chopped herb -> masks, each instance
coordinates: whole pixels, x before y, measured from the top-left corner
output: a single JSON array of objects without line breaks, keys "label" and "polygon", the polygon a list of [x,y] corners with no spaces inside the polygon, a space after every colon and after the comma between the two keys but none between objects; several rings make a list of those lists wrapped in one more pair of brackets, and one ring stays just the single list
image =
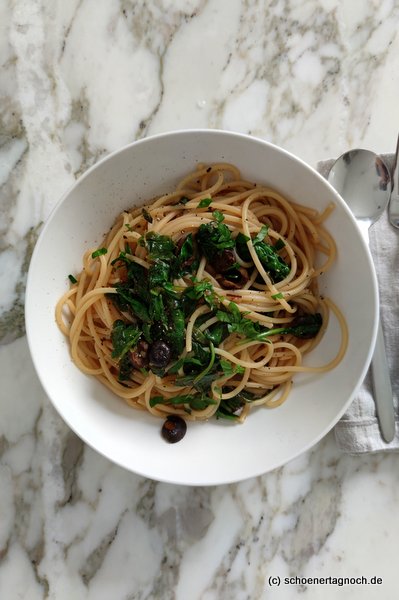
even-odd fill
[{"label": "chopped herb", "polygon": [[278,251],[285,247],[285,243],[283,239],[281,238],[279,238],[276,242],[273,247],[275,251]]},{"label": "chopped herb", "polygon": [[197,208],[203,208],[210,207],[208,206],[212,203],[212,199],[210,198],[205,198],[201,200],[198,205]]},{"label": "chopped herb", "polygon": [[153,222],[153,218],[149,212],[144,208],[142,210],[142,214],[144,218],[147,222],[151,223]]},{"label": "chopped herb", "polygon": [[269,228],[267,225],[263,225],[260,231],[252,241],[254,246],[259,243],[263,242],[268,233]]},{"label": "chopped herb", "polygon": [[93,259],[102,255],[104,255],[108,252],[107,248],[102,247],[93,252],[91,256],[92,256]]},{"label": "chopped herb", "polygon": [[222,212],[221,212],[217,210],[213,212],[213,217],[217,223],[221,223],[224,219],[225,218]]},{"label": "chopped herb", "polygon": [[284,298],[284,294],[282,292],[278,292],[280,293],[277,293],[271,296],[273,300],[274,299],[280,299]]},{"label": "chopped herb", "polygon": [[77,283],[77,279],[71,274],[69,274],[68,277],[70,281],[72,284],[76,284]]},{"label": "chopped herb", "polygon": [[185,205],[190,201],[188,197],[182,196],[184,197],[181,197],[178,203],[178,204],[182,204]]}]

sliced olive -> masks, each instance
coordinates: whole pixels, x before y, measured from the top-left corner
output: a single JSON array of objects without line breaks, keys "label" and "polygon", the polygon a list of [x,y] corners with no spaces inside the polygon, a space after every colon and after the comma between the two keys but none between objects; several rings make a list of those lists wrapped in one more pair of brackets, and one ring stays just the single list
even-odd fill
[{"label": "sliced olive", "polygon": [[131,362],[136,369],[141,369],[147,367],[149,363],[148,358],[148,350],[149,344],[144,340],[140,340],[137,345],[136,350],[132,351],[130,355]]},{"label": "sliced olive", "polygon": [[225,249],[220,252],[214,256],[211,262],[212,266],[216,272],[225,272],[235,264],[236,258],[233,250],[229,249]]},{"label": "sliced olive", "polygon": [[181,440],[185,436],[187,429],[187,425],[185,421],[180,416],[176,415],[169,415],[165,421],[162,427],[161,432],[162,437],[169,443],[175,443]]},{"label": "sliced olive", "polygon": [[171,357],[171,349],[169,345],[165,342],[161,340],[157,340],[150,346],[149,353],[149,361],[152,366],[159,368],[163,368],[167,366],[170,361]]}]

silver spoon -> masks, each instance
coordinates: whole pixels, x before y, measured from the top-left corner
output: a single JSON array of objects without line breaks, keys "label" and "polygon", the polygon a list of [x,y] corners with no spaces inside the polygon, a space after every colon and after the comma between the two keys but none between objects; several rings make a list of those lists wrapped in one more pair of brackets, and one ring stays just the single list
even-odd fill
[{"label": "silver spoon", "polygon": [[[337,159],[333,165],[328,176],[328,180],[345,201],[354,214],[363,237],[368,245],[369,241],[369,229],[381,216],[389,201],[391,189],[391,178],[387,167],[381,157],[370,151],[361,149],[347,151]],[[393,397],[382,329],[379,321],[375,348],[371,366],[371,370],[375,402],[382,436],[387,443],[391,442],[395,434],[395,419],[393,401]]]}]

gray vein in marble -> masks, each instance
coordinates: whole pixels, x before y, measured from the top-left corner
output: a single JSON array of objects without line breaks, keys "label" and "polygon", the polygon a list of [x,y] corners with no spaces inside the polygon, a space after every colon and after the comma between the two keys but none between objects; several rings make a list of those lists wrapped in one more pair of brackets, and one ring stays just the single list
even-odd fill
[{"label": "gray vein in marble", "polygon": [[78,490],[77,473],[83,458],[84,444],[80,438],[70,430],[66,438],[62,454],[62,460],[61,464],[62,468],[65,492],[64,493],[64,498],[59,502],[59,506],[62,506],[68,503],[73,505],[79,500],[81,496]]},{"label": "gray vein in marble", "polygon": [[339,482],[336,477],[315,481],[307,495],[297,501],[291,508],[296,520],[295,526],[285,537],[282,543],[282,554],[289,565],[293,575],[303,572],[304,567],[311,557],[319,552],[329,536],[334,530],[339,514],[338,507],[340,506],[341,492]]},{"label": "gray vein in marble", "polygon": [[[320,6],[317,11],[313,10],[313,5],[305,2],[300,13],[290,10],[289,2],[270,3],[266,8],[259,0],[246,0],[243,4],[240,25],[234,47],[223,70],[223,75],[230,94],[223,89],[223,97],[215,107],[215,126],[228,126],[233,107],[243,98],[252,93],[253,86],[257,86],[263,97],[263,103],[259,104],[255,112],[259,112],[259,120],[254,119],[254,114],[246,116],[249,125],[244,132],[261,136],[265,135],[263,122],[267,123],[269,137],[276,140],[283,146],[288,147],[295,128],[312,114],[323,99],[322,91],[326,92],[331,85],[337,86],[336,76],[340,74],[340,63],[339,58],[343,53],[336,16],[336,10],[326,11]],[[314,85],[311,104],[307,103],[307,95],[298,93],[300,86],[304,90]],[[302,79],[301,73],[295,73],[303,62],[308,66],[307,72],[303,67],[303,75],[314,75],[311,79]],[[299,74],[299,80],[295,89],[291,84],[294,79],[298,80]],[[273,120],[267,116],[273,114]]]},{"label": "gray vein in marble", "polygon": [[11,292],[13,296],[11,307],[0,313],[0,344],[6,344],[25,334],[24,302],[26,283],[26,279],[33,250],[41,229],[42,223],[40,223],[35,227],[30,228],[24,236],[13,248],[9,247],[0,250],[0,254],[8,251],[20,257],[18,268],[19,272],[14,288]]},{"label": "gray vein in marble", "polygon": [[125,513],[122,513],[121,518],[113,530],[106,534],[106,535],[86,559],[79,572],[85,585],[89,584],[91,580],[99,570],[110,547],[117,535],[120,523]]}]

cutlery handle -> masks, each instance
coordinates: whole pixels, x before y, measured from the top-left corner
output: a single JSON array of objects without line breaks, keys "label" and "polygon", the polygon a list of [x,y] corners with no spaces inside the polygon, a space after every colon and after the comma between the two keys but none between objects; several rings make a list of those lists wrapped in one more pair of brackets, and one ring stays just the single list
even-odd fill
[{"label": "cutlery handle", "polygon": [[395,418],[393,402],[393,396],[390,379],[390,375],[386,355],[382,328],[379,322],[375,347],[371,365],[374,394],[378,418],[380,425],[382,436],[387,443],[391,442],[395,434]]}]

